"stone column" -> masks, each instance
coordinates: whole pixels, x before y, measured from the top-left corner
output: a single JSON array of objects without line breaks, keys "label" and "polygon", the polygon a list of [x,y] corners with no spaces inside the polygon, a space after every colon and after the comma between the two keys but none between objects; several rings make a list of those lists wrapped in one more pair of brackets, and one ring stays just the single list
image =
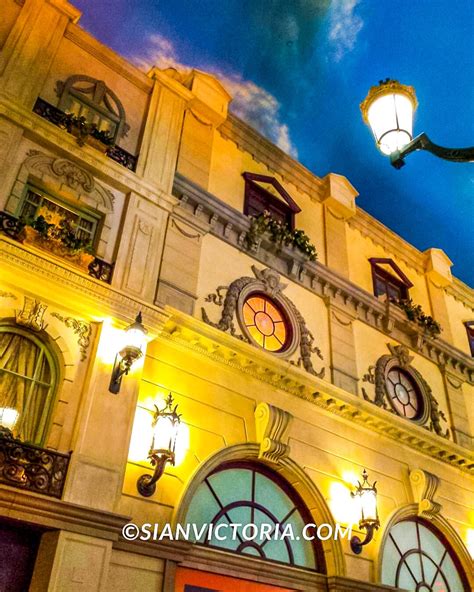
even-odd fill
[{"label": "stone column", "polygon": [[326,302],[328,311],[330,346],[331,364],[331,377],[333,384],[353,394],[358,394],[358,386],[355,344],[353,323],[357,316],[351,314],[339,307],[328,298],[326,298]]},{"label": "stone column", "polygon": [[149,75],[154,79],[154,84],[143,139],[141,146],[137,174],[157,185],[166,193],[171,194],[176,165],[186,103],[192,99],[192,93],[168,73],[153,68]]},{"label": "stone column", "polygon": [[217,79],[207,74],[194,70],[184,83],[192,92],[193,98],[188,103],[184,122],[177,166],[177,171],[184,176],[207,190],[209,186],[209,180],[214,137],[216,128],[226,120],[229,101],[231,97]]},{"label": "stone column", "polygon": [[440,249],[431,248],[424,252],[425,260],[425,275],[432,312],[433,318],[441,324],[443,331],[441,337],[452,344],[452,331],[446,301],[445,288],[452,283],[453,279],[451,273],[451,269],[452,263],[445,253]]},{"label": "stone column", "polygon": [[111,541],[65,531],[49,531],[42,536],[29,592],[62,592],[69,590],[88,592],[104,592],[108,591],[107,579],[112,547]]},{"label": "stone column", "polygon": [[347,244],[346,221],[356,213],[355,199],[358,193],[345,177],[330,172],[323,180],[323,195],[322,200],[323,208],[325,237],[326,265],[330,268],[344,276],[349,278],[349,266],[348,253],[349,245]]},{"label": "stone column", "polygon": [[25,0],[25,3],[8,37],[0,55],[0,85],[1,93],[14,100],[16,104],[31,110],[39,94],[64,34],[66,28],[70,22],[77,22],[81,13],[73,6],[66,1],[48,0]]}]

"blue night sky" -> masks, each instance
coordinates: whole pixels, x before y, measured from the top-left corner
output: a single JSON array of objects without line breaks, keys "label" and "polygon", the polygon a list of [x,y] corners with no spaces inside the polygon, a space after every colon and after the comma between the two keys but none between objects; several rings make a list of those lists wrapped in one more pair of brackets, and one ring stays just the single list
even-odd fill
[{"label": "blue night sky", "polygon": [[388,77],[415,86],[419,103],[413,133],[426,132],[434,142],[451,148],[474,145],[474,2],[470,0],[160,0],[71,0],[83,13],[80,24],[104,43],[145,69],[148,65],[194,67],[217,74],[234,98],[233,110],[320,177],[331,171],[345,175],[360,193],[356,203],[421,250],[434,246],[443,249],[454,263],[453,274],[474,286],[473,242],[474,198],[474,165],[446,162],[422,151],[409,156],[403,169],[397,172],[376,149],[370,132],[361,119],[359,104],[371,86]]}]

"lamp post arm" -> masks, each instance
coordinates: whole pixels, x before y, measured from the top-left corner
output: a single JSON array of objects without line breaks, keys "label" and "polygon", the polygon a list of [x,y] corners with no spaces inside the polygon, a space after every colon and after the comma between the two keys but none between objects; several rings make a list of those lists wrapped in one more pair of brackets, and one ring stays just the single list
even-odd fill
[{"label": "lamp post arm", "polygon": [[432,142],[424,132],[411,141],[401,150],[393,152],[390,156],[391,163],[395,168],[399,169],[405,164],[404,159],[409,153],[419,150],[426,150],[437,156],[446,160],[457,162],[474,162],[474,147],[458,148],[446,148],[438,145]]}]

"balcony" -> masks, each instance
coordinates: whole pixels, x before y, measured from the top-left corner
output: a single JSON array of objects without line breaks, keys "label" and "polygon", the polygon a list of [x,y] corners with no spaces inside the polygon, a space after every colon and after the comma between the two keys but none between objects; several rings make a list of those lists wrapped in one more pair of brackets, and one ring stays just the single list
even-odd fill
[{"label": "balcony", "polygon": [[[57,126],[67,131],[64,126],[66,114],[62,111],[41,98],[38,98],[33,109],[33,112]],[[116,145],[107,148],[105,152],[105,145],[104,147],[104,151],[107,156],[129,170],[135,171],[137,163],[138,157],[129,153],[122,148]]]},{"label": "balcony", "polygon": [[[6,212],[0,212],[0,232],[15,240],[20,241],[20,235],[25,225],[17,218]],[[107,283],[111,283],[113,271],[113,264],[104,261],[96,257],[94,257],[87,268],[88,275],[96,279]]]},{"label": "balcony", "polygon": [[66,454],[42,448],[38,446],[24,443],[8,435],[0,433],[0,483],[56,498],[61,498],[65,482],[70,459],[70,453]]}]

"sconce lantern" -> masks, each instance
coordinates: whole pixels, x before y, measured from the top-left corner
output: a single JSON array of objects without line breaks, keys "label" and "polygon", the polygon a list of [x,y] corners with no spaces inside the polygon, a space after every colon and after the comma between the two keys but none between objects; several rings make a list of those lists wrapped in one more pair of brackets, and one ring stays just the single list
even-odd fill
[{"label": "sconce lantern", "polygon": [[378,529],[380,525],[377,509],[377,498],[376,481],[371,486],[368,481],[368,475],[365,469],[362,474],[363,480],[362,484],[358,481],[358,487],[355,492],[351,493],[352,497],[358,499],[361,513],[361,518],[359,521],[359,529],[366,529],[366,537],[362,542],[357,536],[353,536],[350,542],[352,551],[356,554],[360,554],[363,546],[367,544],[373,539],[374,531]]},{"label": "sconce lantern", "polygon": [[141,312],[139,312],[134,323],[125,329],[125,345],[116,356],[109,387],[109,391],[115,394],[119,393],[123,375],[127,375],[133,363],[143,355],[142,349],[144,345],[147,331],[143,325]]},{"label": "sconce lantern", "polygon": [[145,497],[149,497],[154,494],[156,487],[156,483],[162,475],[168,462],[174,466],[175,462],[175,456],[176,442],[180,426],[181,416],[177,412],[178,405],[173,406],[173,398],[170,393],[166,401],[166,405],[161,411],[155,404],[155,411],[152,424],[153,430],[152,442],[148,457],[154,469],[154,475],[145,474],[140,477],[137,482],[137,488],[140,494]]},{"label": "sconce lantern", "polygon": [[2,407],[0,410],[0,437],[13,438],[13,431],[19,418],[19,414],[17,410],[13,408],[6,407]]}]

